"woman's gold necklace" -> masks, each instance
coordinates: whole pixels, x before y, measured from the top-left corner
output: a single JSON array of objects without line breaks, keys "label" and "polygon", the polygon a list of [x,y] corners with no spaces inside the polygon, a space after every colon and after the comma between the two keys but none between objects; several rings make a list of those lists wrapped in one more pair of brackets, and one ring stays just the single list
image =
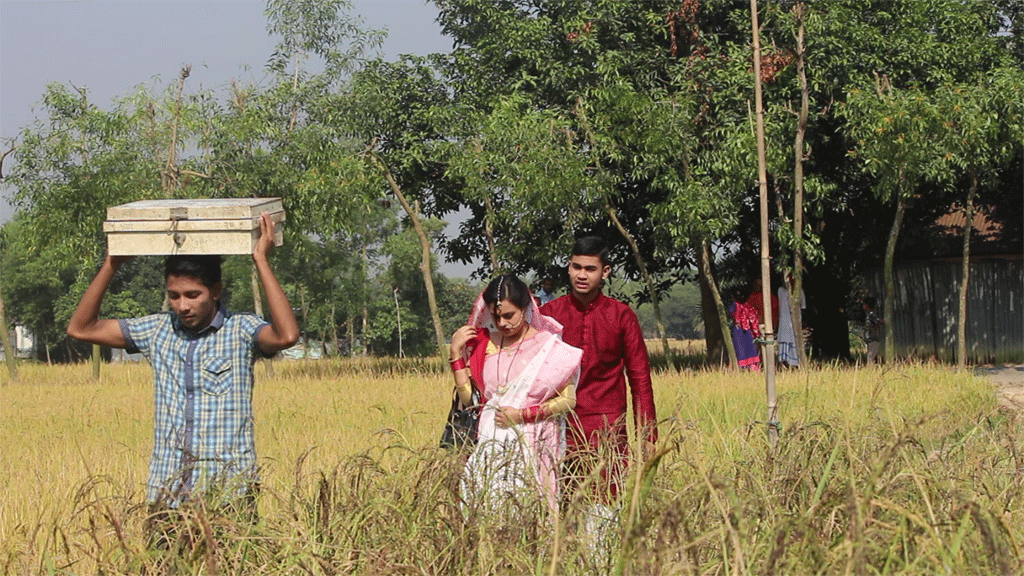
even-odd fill
[{"label": "woman's gold necklace", "polygon": [[[497,388],[498,394],[505,394],[510,386],[509,375],[511,370],[514,366],[521,347],[521,343],[525,336],[525,332],[530,328],[528,326],[519,339],[513,344],[516,348],[509,365],[506,369],[504,383],[499,382]],[[500,367],[501,359],[505,350],[504,341],[505,337],[502,333],[496,368],[497,376],[501,377]]]}]

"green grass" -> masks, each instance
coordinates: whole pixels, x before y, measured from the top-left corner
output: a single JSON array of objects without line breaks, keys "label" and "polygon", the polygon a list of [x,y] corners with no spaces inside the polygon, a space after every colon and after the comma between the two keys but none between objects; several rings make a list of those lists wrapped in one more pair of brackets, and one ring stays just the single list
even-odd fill
[{"label": "green grass", "polygon": [[451,386],[449,376],[426,361],[331,361],[276,362],[272,378],[258,367],[256,421],[263,480],[257,525],[240,524],[204,510],[188,510],[181,522],[195,531],[176,551],[152,551],[145,546],[143,493],[152,424],[150,375],[145,365],[107,365],[99,382],[91,381],[88,367],[23,366],[20,383],[2,383],[4,468],[0,481],[0,566],[9,574],[177,573],[222,574],[1000,574],[1022,572],[1022,484],[1019,422],[1016,415],[1000,412],[988,382],[938,366],[906,365],[858,370],[833,366],[778,374],[781,435],[775,447],[767,441],[764,376],[749,373],[666,369],[654,376],[661,435],[658,455],[644,466],[634,466],[619,506],[619,521],[603,549],[581,528],[588,502],[572,500],[561,518],[550,517],[539,500],[510,502],[512,522],[463,507],[458,496],[461,459],[436,448]]}]

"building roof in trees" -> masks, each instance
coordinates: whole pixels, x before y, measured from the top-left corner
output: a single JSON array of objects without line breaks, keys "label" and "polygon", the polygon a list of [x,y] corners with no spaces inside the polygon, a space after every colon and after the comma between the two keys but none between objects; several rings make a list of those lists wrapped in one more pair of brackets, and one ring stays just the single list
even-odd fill
[{"label": "building roof in trees", "polygon": [[[961,205],[952,204],[945,213],[910,227],[905,234],[905,242],[901,242],[900,259],[906,260],[962,258],[963,249],[963,233],[966,214]],[[1016,214],[1016,220],[994,205],[976,207],[973,219],[970,251],[973,257],[1015,256],[1019,258],[1024,250],[1021,232],[1020,214]]]}]

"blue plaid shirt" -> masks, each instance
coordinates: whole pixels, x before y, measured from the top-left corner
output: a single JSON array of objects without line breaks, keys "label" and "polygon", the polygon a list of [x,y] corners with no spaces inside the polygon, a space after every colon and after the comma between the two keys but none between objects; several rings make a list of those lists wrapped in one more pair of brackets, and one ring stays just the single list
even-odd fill
[{"label": "blue plaid shirt", "polygon": [[253,424],[252,393],[254,378],[253,365],[258,353],[257,334],[268,323],[254,314],[232,314],[221,306],[209,326],[197,332],[184,328],[177,316],[168,312],[119,321],[128,353],[141,352],[149,361],[154,370],[155,392],[154,442],[147,488],[147,501],[176,506],[193,495],[233,497],[248,490],[257,479]]}]

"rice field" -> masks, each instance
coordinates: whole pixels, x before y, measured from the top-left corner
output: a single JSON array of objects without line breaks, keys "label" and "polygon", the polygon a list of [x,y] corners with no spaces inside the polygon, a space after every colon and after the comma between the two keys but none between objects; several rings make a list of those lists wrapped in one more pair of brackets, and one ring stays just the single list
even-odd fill
[{"label": "rice field", "polygon": [[781,436],[774,448],[767,441],[763,375],[707,370],[668,371],[654,376],[661,437],[657,456],[633,468],[614,520],[601,536],[585,529],[588,503],[573,499],[558,518],[545,513],[539,502],[516,502],[513,522],[499,520],[463,505],[458,496],[461,459],[436,447],[450,399],[450,377],[435,360],[322,360],[279,362],[257,366],[256,427],[263,482],[256,525],[240,524],[205,510],[189,511],[181,521],[199,535],[174,550],[154,550],[146,543],[144,491],[152,433],[151,375],[147,364],[104,364],[100,380],[93,381],[89,366],[21,365],[19,383],[0,375],[2,470],[0,474],[0,564],[5,574],[761,574],[975,574],[1022,572],[1022,471],[1019,419],[999,410],[992,385],[981,379],[940,366],[916,365],[858,369],[825,366],[778,374]]}]

